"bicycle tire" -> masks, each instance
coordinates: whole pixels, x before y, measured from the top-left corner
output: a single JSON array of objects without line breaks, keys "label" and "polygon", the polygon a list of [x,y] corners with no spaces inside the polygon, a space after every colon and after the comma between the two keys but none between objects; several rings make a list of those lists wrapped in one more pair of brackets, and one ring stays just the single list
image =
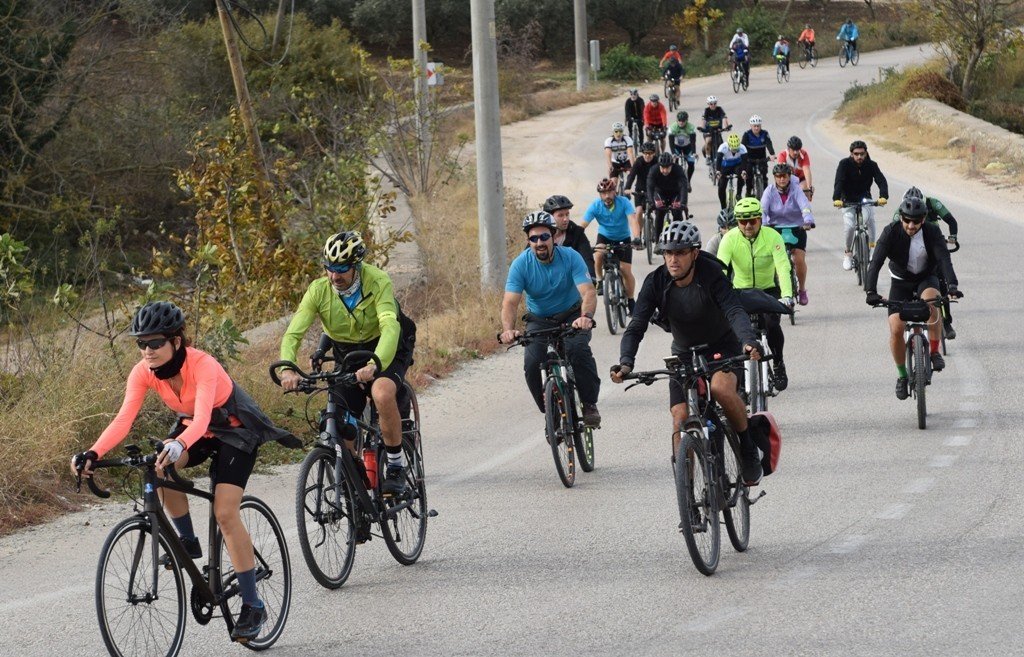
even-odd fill
[{"label": "bicycle tire", "polygon": [[740,76],[734,71],[731,76],[732,80],[732,86],[734,93],[738,94],[740,87]]},{"label": "bicycle tire", "polygon": [[590,472],[594,470],[594,458],[593,429],[584,425],[582,421],[582,405],[574,382],[566,386],[566,391],[572,402],[569,406],[573,409],[572,424],[575,428],[573,432],[573,442],[575,449],[575,454],[583,471]]},{"label": "bicycle tire", "polygon": [[617,329],[613,314],[613,307],[614,301],[612,297],[614,293],[611,282],[612,278],[607,268],[603,277],[603,295],[602,295],[607,323],[608,329],[612,336],[617,334]]},{"label": "bicycle tire", "polygon": [[[267,611],[267,618],[258,637],[240,644],[254,651],[260,651],[271,647],[282,635],[289,613],[292,594],[292,574],[289,554],[283,530],[271,509],[261,499],[245,495],[240,505],[241,518],[252,540],[256,561],[257,589]],[[210,562],[220,574],[218,594],[238,584],[222,535],[218,529],[216,544],[218,548]],[[233,627],[234,620],[241,611],[242,600],[240,595],[234,595],[221,602],[221,609],[227,622]]]},{"label": "bicycle tire", "polygon": [[940,308],[939,319],[941,323],[940,330],[940,336],[941,352],[943,356],[947,355],[947,333],[946,328],[949,317],[950,306],[948,298],[941,303]]},{"label": "bicycle tire", "polygon": [[618,301],[616,312],[616,319],[623,330],[628,326],[628,298],[624,286],[624,281],[620,274],[616,279],[616,297]]},{"label": "bicycle tire", "polygon": [[803,57],[799,58],[798,64],[801,69],[805,69],[810,60],[809,54],[805,52]]},{"label": "bicycle tire", "polygon": [[839,59],[839,63],[841,68],[845,68],[847,61],[847,53],[846,48],[844,45],[840,50],[838,57]]},{"label": "bicycle tire", "polygon": [[745,379],[749,413],[751,415],[760,411],[761,395],[760,369],[756,361],[748,361],[744,363],[746,371],[745,374]]},{"label": "bicycle tire", "polygon": [[854,259],[854,269],[858,286],[863,286],[864,282],[860,263],[864,256],[862,237],[862,233],[857,233],[855,237],[853,257]]},{"label": "bicycle tire", "polygon": [[816,47],[812,47],[811,52],[811,57],[810,61],[812,68],[816,67],[818,60],[818,55]]},{"label": "bicycle tire", "polygon": [[[799,294],[799,282],[796,274],[792,256],[790,251],[791,279],[791,285],[795,296]],[[795,325],[796,308],[794,303],[793,311],[789,314],[789,318],[791,326]]]},{"label": "bicycle tire", "polygon": [[354,561],[356,545],[356,531],[355,508],[352,489],[344,478],[340,483],[335,481],[335,455],[333,451],[319,445],[309,452],[300,466],[295,501],[297,532],[302,555],[313,578],[322,586],[329,589],[336,589],[343,585],[351,573]]},{"label": "bicycle tire", "polygon": [[783,68],[781,64],[777,64],[777,68],[776,72],[777,76],[777,83],[782,84],[784,76]]},{"label": "bicycle tire", "polygon": [[749,547],[750,529],[750,503],[748,489],[742,478],[742,458],[738,439],[731,428],[726,428],[726,436],[722,443],[723,459],[723,497],[726,503],[722,510],[726,528],[731,544],[737,552],[743,552]]},{"label": "bicycle tire", "polygon": [[545,418],[548,438],[554,459],[557,473],[563,485],[567,488],[571,488],[575,482],[575,455],[573,443],[573,428],[571,424],[570,412],[561,381],[557,375],[549,377],[545,384],[544,396],[546,408]]},{"label": "bicycle tire", "polygon": [[[122,520],[109,534],[101,550],[96,573],[95,604],[102,638],[110,654],[119,657],[137,655],[138,631],[146,635],[146,654],[173,657],[179,653],[183,642],[188,604],[186,600],[185,584],[180,566],[171,552],[166,537],[160,536],[161,556],[169,556],[174,563],[171,569],[157,568],[159,598],[148,602],[128,602],[129,595],[138,596],[141,588],[148,588],[152,583],[152,573],[150,520],[144,516],[138,515]],[[166,637],[166,652],[154,645],[159,635]],[[129,634],[124,637],[114,636],[128,623]],[[167,631],[152,632],[153,624],[163,624]],[[122,575],[116,575],[114,569],[119,566],[128,568]],[[163,603],[168,607],[166,611],[156,608]],[[173,622],[168,625],[160,622],[173,618]],[[132,619],[144,623],[140,629]],[[130,593],[126,588],[130,582],[133,586]]]},{"label": "bicycle tire", "polygon": [[850,57],[850,61],[853,66],[857,66],[859,62],[859,49],[854,49]]},{"label": "bicycle tire", "polygon": [[867,232],[863,232],[858,237],[860,245],[861,256],[858,260],[858,279],[861,285],[866,285],[868,268],[869,267],[870,255]]},{"label": "bicycle tire", "polygon": [[749,88],[749,74],[744,74],[741,78],[741,84],[743,91],[747,91]]},{"label": "bicycle tire", "polygon": [[914,342],[914,381],[917,412],[918,428],[922,430],[926,429],[927,421],[927,414],[926,391],[929,370],[927,341],[920,333],[911,337]]},{"label": "bicycle tire", "polygon": [[784,79],[786,83],[790,82],[791,76],[791,69],[787,66],[784,71]]},{"label": "bicycle tire", "polygon": [[644,213],[644,230],[646,234],[646,249],[647,261],[649,265],[653,265],[653,256],[654,244],[660,236],[654,235],[654,228],[655,222],[652,210],[649,210]]},{"label": "bicycle tire", "polygon": [[677,499],[680,516],[680,525],[692,562],[699,572],[707,576],[712,575],[716,569],[720,558],[720,527],[717,495],[712,490],[709,462],[702,443],[702,438],[689,431],[684,431],[681,437],[678,454],[674,464]]},{"label": "bicycle tire", "polygon": [[[406,384],[410,397],[410,418],[403,420],[403,435],[402,446],[406,461],[406,493],[398,498],[383,496],[385,515],[381,520],[382,534],[388,549],[397,562],[403,565],[411,565],[419,559],[424,548],[429,512],[427,504],[418,401],[412,388]],[[394,507],[409,504],[394,513]],[[415,537],[410,541],[409,536]]]}]

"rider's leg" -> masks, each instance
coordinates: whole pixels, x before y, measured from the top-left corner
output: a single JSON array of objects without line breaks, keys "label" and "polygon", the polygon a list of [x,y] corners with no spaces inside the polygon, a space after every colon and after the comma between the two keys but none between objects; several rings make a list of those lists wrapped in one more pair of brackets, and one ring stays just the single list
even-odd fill
[{"label": "rider's leg", "polygon": [[598,402],[600,387],[600,377],[590,344],[592,331],[582,331],[565,339],[566,357],[572,365],[580,400],[584,404],[594,404]]},{"label": "rider's leg", "polygon": [[214,504],[214,514],[221,531],[235,571],[239,573],[252,570],[255,565],[254,553],[250,536],[240,518],[240,503],[244,492],[244,488],[229,483],[218,483],[215,488]]},{"label": "rider's leg", "polygon": [[[535,401],[539,410],[544,413],[543,384],[541,373],[542,365],[546,359],[546,343],[542,340],[534,340],[524,348],[524,374],[528,388]],[[526,326],[527,331],[544,328],[548,326],[538,322],[527,321]]]},{"label": "rider's leg", "polygon": [[[673,455],[677,455],[678,447],[681,437],[679,429],[685,422],[688,416],[688,406],[686,402],[676,403],[671,405],[672,431],[673,451]],[[674,382],[669,384],[674,385]]]},{"label": "rider's leg", "polygon": [[[687,176],[688,182],[692,181],[693,176],[695,168],[695,157],[692,159],[686,156],[687,166]],[[684,153],[684,156],[688,155],[688,153]]]},{"label": "rider's leg", "polygon": [[723,171],[718,182],[718,195],[720,203],[720,208],[725,209],[727,204],[726,201],[726,196],[727,176]]},{"label": "rider's leg", "polygon": [[876,239],[875,218],[874,207],[869,205],[864,206],[864,216],[868,232],[869,240],[869,247],[874,248]]},{"label": "rider's leg", "polygon": [[620,263],[620,267],[628,300],[633,300],[635,297],[635,277],[632,272],[631,264],[624,261]]},{"label": "rider's leg", "polygon": [[904,335],[905,323],[899,317],[898,311],[892,311],[888,318],[890,333],[890,349],[895,363],[902,377],[907,375],[904,370],[905,362],[905,355],[906,343],[904,339]]},{"label": "rider's leg", "polygon": [[702,154],[707,158],[710,158],[709,154],[711,142],[711,137],[712,136],[708,135],[704,137],[704,145],[702,150]]},{"label": "rider's leg", "polygon": [[[189,517],[189,509],[188,496],[182,492],[162,487],[158,489],[158,494],[168,515],[177,526],[181,535],[183,527],[178,524],[185,525],[191,530],[191,521]],[[189,453],[186,449],[175,463],[175,469],[180,470],[189,464]],[[158,469],[157,474],[162,478],[166,477],[162,469]],[[183,536],[187,538],[194,537],[194,530],[191,536]]]},{"label": "rider's leg", "polygon": [[745,405],[737,392],[737,377],[732,371],[718,371],[711,378],[711,390],[713,397],[722,408],[730,425],[736,432],[744,443],[749,440],[748,424]]},{"label": "rider's leg", "polygon": [[851,255],[856,229],[856,212],[855,208],[850,207],[843,210],[844,228],[845,254]]},{"label": "rider's leg", "polygon": [[773,354],[777,358],[776,362],[781,365],[783,362],[784,334],[781,325],[781,316],[777,314],[769,314],[767,317],[767,339],[768,345]]},{"label": "rider's leg", "polygon": [[655,210],[655,235],[660,236],[664,228],[665,217],[669,209],[664,207]]},{"label": "rider's leg", "polygon": [[604,254],[600,251],[596,250],[594,251],[595,265],[596,275],[599,281],[603,278],[603,272]]},{"label": "rider's leg", "polygon": [[374,381],[370,391],[377,410],[382,435],[385,446],[394,447],[400,447],[402,438],[401,419],[397,403],[398,386],[394,380],[385,376],[379,376]]},{"label": "rider's leg", "polygon": [[806,290],[806,283],[807,267],[805,250],[794,248],[792,251],[793,255],[794,267],[796,272],[798,283],[798,290]]},{"label": "rider's leg", "polygon": [[[939,343],[941,339],[941,325],[939,315],[939,308],[937,304],[929,304],[930,310],[930,316],[928,330],[929,339],[932,347],[931,352],[936,354],[939,350]],[[939,290],[933,287],[929,287],[921,292],[920,298],[924,300],[936,299],[941,297]]]}]

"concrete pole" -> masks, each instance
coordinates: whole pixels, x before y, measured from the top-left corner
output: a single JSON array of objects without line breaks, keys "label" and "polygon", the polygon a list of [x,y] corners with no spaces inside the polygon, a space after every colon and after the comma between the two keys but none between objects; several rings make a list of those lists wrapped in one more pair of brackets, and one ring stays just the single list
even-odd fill
[{"label": "concrete pole", "polygon": [[504,196],[501,145],[494,0],[471,0],[471,18],[477,171],[478,215],[480,247],[481,281],[483,287],[493,289],[503,287],[507,271],[505,240]]},{"label": "concrete pole", "polygon": [[276,21],[273,34],[271,47],[270,51],[272,56],[276,53],[278,42],[279,44],[281,26],[285,16],[285,10],[286,0],[279,0]]},{"label": "concrete pole", "polygon": [[412,0],[413,44],[414,49],[413,58],[416,74],[415,83],[416,119],[418,147],[417,151],[419,170],[419,183],[421,192],[426,190],[427,177],[430,149],[430,134],[428,120],[429,89],[427,82],[427,52],[426,48],[427,38],[425,0]]},{"label": "concrete pole", "polygon": [[587,30],[586,0],[574,0],[575,51],[577,91],[582,91],[588,86],[590,73],[589,68]]},{"label": "concrete pole", "polygon": [[238,103],[239,110],[249,145],[257,164],[265,179],[270,179],[262,149],[261,141],[256,126],[256,119],[249,94],[240,52],[233,28],[225,6],[225,0],[217,0],[217,7]]}]

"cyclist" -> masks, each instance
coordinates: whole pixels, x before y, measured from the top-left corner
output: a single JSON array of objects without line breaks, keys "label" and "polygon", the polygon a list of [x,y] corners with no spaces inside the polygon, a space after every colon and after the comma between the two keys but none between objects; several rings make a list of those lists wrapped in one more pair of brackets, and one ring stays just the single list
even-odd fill
[{"label": "cyclist", "polygon": [[777,60],[781,57],[784,62],[786,72],[789,72],[790,56],[790,42],[784,37],[786,36],[780,34],[776,42],[773,47],[773,57]]},{"label": "cyclist", "polygon": [[731,51],[737,44],[741,43],[748,48],[750,47],[750,41],[749,37],[742,28],[737,28],[734,35],[730,41],[729,48]]},{"label": "cyclist", "polygon": [[683,219],[683,213],[687,211],[688,195],[688,186],[686,174],[680,165],[674,163],[671,154],[666,152],[658,155],[658,167],[652,167],[648,175],[647,188],[647,197],[655,205],[655,234],[660,235],[664,226],[665,214],[670,211],[675,222]]},{"label": "cyclist", "polygon": [[806,306],[809,302],[806,286],[807,265],[806,260],[807,230],[814,229],[815,223],[810,206],[789,164],[776,164],[773,168],[774,184],[766,188],[761,199],[764,225],[769,226],[780,232],[784,241],[792,250],[794,267],[798,282],[797,300],[800,305]]},{"label": "cyclist", "polygon": [[717,219],[718,232],[709,240],[704,250],[713,256],[717,256],[717,252],[722,239],[729,230],[737,226],[734,211],[730,208],[720,209]]},{"label": "cyclist", "polygon": [[[612,367],[611,378],[617,384],[633,369],[636,354],[650,322],[672,333],[672,354],[681,355],[691,346],[708,345],[702,352],[705,358],[732,357],[748,351],[753,359],[760,358],[760,346],[736,291],[724,274],[720,262],[700,251],[701,241],[698,228],[687,220],[668,225],[659,239],[658,250],[664,257],[664,263],[648,275],[644,282],[634,315],[623,335],[620,345],[619,364]],[[711,377],[711,392],[741,440],[744,480],[751,485],[758,483],[762,474],[758,451],[748,430],[746,409],[737,391],[736,371],[719,371]],[[674,447],[678,446],[679,428],[688,415],[686,392],[674,383],[670,383],[670,401]]]},{"label": "cyclist", "polygon": [[[870,189],[873,182],[878,186],[879,196],[877,203],[881,206],[886,205],[888,194],[887,180],[876,163],[869,156],[866,144],[863,140],[856,140],[850,144],[850,157],[840,160],[836,172],[833,195],[834,207],[842,207],[845,203],[854,203],[871,199]],[[857,228],[855,208],[851,207],[844,210],[845,235],[845,251],[843,266],[844,270],[852,270],[852,248]],[[867,226],[869,237],[869,248],[875,248],[875,226],[873,205],[863,206],[863,213]]]},{"label": "cyclist", "polygon": [[596,282],[594,255],[592,246],[583,229],[570,220],[570,211],[574,206],[567,197],[560,195],[553,195],[546,200],[542,209],[552,215],[555,223],[554,245],[574,249],[582,256],[592,279]]},{"label": "cyclist", "polygon": [[637,134],[642,136],[644,133],[644,124],[643,120],[645,103],[639,94],[637,88],[632,88],[629,93],[629,96],[625,102],[625,123],[630,135],[632,135],[634,126],[637,126]]},{"label": "cyclist", "polygon": [[742,145],[739,135],[731,133],[720,147],[716,155],[715,165],[718,184],[718,194],[721,208],[727,208],[726,191],[728,175],[736,174],[736,198],[742,198],[743,182],[747,180],[748,158],[746,147]]},{"label": "cyclist", "polygon": [[[382,270],[363,261],[367,250],[362,237],[356,231],[344,231],[330,236],[323,247],[322,260],[326,275],[313,281],[308,287],[282,338],[280,359],[296,362],[297,354],[306,332],[316,319],[320,320],[324,332],[330,339],[335,359],[340,363],[348,352],[371,349],[379,358],[382,370],[371,360],[356,372],[356,379],[363,387],[339,386],[330,392],[355,416],[361,415],[367,403],[367,395],[371,396],[377,411],[388,461],[382,488],[386,494],[400,495],[405,489],[405,461],[402,449],[401,407],[407,406],[404,377],[413,360],[416,326],[401,310],[394,297],[391,278]],[[283,370],[280,376],[282,386],[287,390],[296,390],[301,382],[300,374],[291,370]]]},{"label": "cyclist", "polygon": [[[165,441],[156,464],[160,477],[168,464],[180,469],[210,461],[210,475],[214,488],[214,513],[234,568],[243,604],[230,638],[244,641],[257,637],[268,615],[257,591],[254,553],[251,538],[240,516],[240,504],[260,446],[274,439],[289,447],[301,447],[301,440],[274,425],[245,391],[233,381],[216,358],[189,345],[183,312],[173,303],[160,301],[147,303],[134,314],[129,333],[136,341],[142,358],[129,373],[124,400],[117,415],[88,450],[72,457],[72,474],[93,475],[91,464],[121,443],[129,433],[149,390],[155,390],[167,407],[178,414],[178,420]],[[195,560],[203,555],[200,540],[195,534],[186,493],[161,488],[159,494],[189,556]]]},{"label": "cyclist", "polygon": [[671,92],[674,93],[674,100],[678,103],[680,99],[680,91],[681,79],[686,72],[680,61],[674,59],[670,59],[664,68],[663,73],[663,78],[669,81]]},{"label": "cyclist", "polygon": [[750,77],[750,52],[749,43],[743,40],[737,40],[734,38],[733,43],[730,48],[733,61],[734,68],[738,67],[742,68],[743,76],[749,83]]},{"label": "cyclist", "polygon": [[706,98],[707,106],[703,111],[702,122],[702,128],[705,133],[704,138],[704,147],[702,153],[707,158],[712,159],[716,156],[711,151],[712,133],[716,131],[720,132],[730,130],[732,127],[724,109],[718,106],[718,98],[712,95]]},{"label": "cyclist", "polygon": [[[928,211],[924,202],[916,198],[907,198],[900,204],[900,222],[887,225],[883,230],[869,266],[865,286],[867,304],[874,306],[883,301],[876,288],[879,272],[884,262],[889,259],[890,280],[889,301],[908,301],[916,294],[923,300],[940,298],[938,275],[946,279],[949,297],[963,297],[957,287],[957,279],[940,229],[934,224],[925,222]],[[904,358],[906,346],[904,338],[905,323],[900,320],[898,309],[889,309],[890,347],[898,372],[895,394],[901,401],[909,397],[907,371]],[[941,333],[937,318],[938,308],[930,304],[931,315],[928,329],[932,369],[937,372],[944,369],[945,363],[939,349]]]},{"label": "cyclist", "polygon": [[665,150],[665,142],[664,140],[667,129],[667,113],[664,105],[660,103],[660,97],[656,94],[650,94],[648,104],[644,107],[643,114],[643,122],[646,132],[646,140],[657,142],[659,150]]},{"label": "cyclist", "polygon": [[807,50],[809,50],[815,46],[815,31],[809,24],[805,24],[803,31],[800,34],[798,38],[798,43],[802,45]]},{"label": "cyclist", "polygon": [[[645,142],[641,148],[641,157],[637,158],[626,180],[624,196],[632,196],[632,201],[635,207],[635,220],[638,226],[643,226],[642,216],[647,202],[646,192],[648,176],[652,168],[657,166],[655,145],[651,142]],[[648,239],[657,240],[657,234],[647,236]]]},{"label": "cyclist", "polygon": [[[597,406],[600,384],[595,360],[589,344],[596,302],[595,290],[582,257],[574,250],[554,245],[552,240],[556,222],[548,212],[538,211],[527,215],[521,223],[530,245],[510,265],[501,310],[502,331],[498,339],[507,345],[522,333],[514,328],[518,306],[525,292],[527,312],[524,316],[527,332],[569,322],[581,332],[565,338],[566,356],[574,371],[583,409],[583,422],[590,427],[599,427],[601,418]],[[546,341],[536,340],[526,347],[524,354],[524,373],[528,387],[540,411],[544,412],[543,387],[541,373],[546,357]]]},{"label": "cyclist", "polygon": [[[956,219],[944,204],[936,198],[924,196],[920,189],[912,187],[904,194],[904,201],[908,198],[917,198],[923,201],[928,211],[926,221],[937,225],[940,220],[947,224],[949,234],[946,239],[947,243],[957,244],[958,223]],[[944,323],[946,338],[951,340],[956,338],[956,332],[952,325],[952,319],[951,308],[947,307]],[[944,279],[939,278],[940,292],[946,295],[946,284]],[[893,222],[899,222],[899,211],[894,213]]]},{"label": "cyclist", "polygon": [[[738,289],[762,289],[790,307],[794,306],[790,264],[782,237],[777,231],[762,224],[762,212],[761,203],[753,197],[746,197],[737,202],[734,212],[738,226],[723,237],[716,254],[718,259],[732,270],[733,285]],[[775,388],[780,391],[788,388],[788,378],[783,358],[784,337],[779,314],[771,314],[767,316],[767,340],[776,360],[775,375]]]},{"label": "cyclist", "polygon": [[750,117],[749,122],[750,128],[742,135],[741,142],[747,151],[751,171],[754,175],[758,175],[761,179],[762,189],[767,187],[768,157],[775,157],[775,149],[768,131],[763,129],[761,116],[755,114]]},{"label": "cyclist", "polygon": [[849,43],[852,49],[851,54],[857,50],[857,41],[859,37],[859,31],[853,20],[848,18],[841,26],[835,40],[840,40]]},{"label": "cyclist", "polygon": [[617,179],[621,172],[629,170],[635,158],[633,140],[625,134],[625,125],[620,122],[614,122],[612,126],[612,135],[605,140],[604,149],[609,178]]},{"label": "cyclist", "polygon": [[682,110],[676,114],[677,120],[669,129],[669,144],[672,154],[676,156],[680,165],[684,160],[687,164],[687,171],[688,191],[692,191],[691,181],[694,172],[696,155],[695,153],[696,129],[694,125],[688,121],[688,112]]},{"label": "cyclist", "polygon": [[[635,301],[634,296],[635,280],[631,270],[632,251],[628,246],[621,248],[629,242],[634,246],[640,246],[640,231],[635,208],[629,199],[623,196],[617,196],[615,182],[606,178],[597,183],[599,198],[594,200],[586,211],[581,227],[585,229],[593,220],[598,223],[597,245],[605,244],[610,248],[615,248],[620,261],[620,266],[627,295],[629,312],[632,312]],[[597,293],[601,295],[601,280],[603,276],[603,268],[604,254],[600,251],[595,252],[595,262],[598,281]]]},{"label": "cyclist", "polygon": [[675,44],[669,46],[669,49],[664,54],[659,63],[659,68],[664,72],[666,65],[673,60],[677,62],[681,65],[682,63],[682,56]]},{"label": "cyclist", "polygon": [[814,188],[812,182],[810,158],[807,152],[803,147],[801,138],[794,135],[787,140],[787,149],[779,153],[778,162],[789,165],[800,182],[800,186],[809,201],[813,199]]}]

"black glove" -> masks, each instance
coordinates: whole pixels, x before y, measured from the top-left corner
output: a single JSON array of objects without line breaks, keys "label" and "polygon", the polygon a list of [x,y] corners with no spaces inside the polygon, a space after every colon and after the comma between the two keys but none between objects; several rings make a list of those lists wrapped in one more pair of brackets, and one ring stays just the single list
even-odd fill
[{"label": "black glove", "polygon": [[963,292],[959,291],[956,285],[948,285],[948,296],[952,298],[963,298]]},{"label": "black glove", "polygon": [[641,248],[642,246],[642,242],[640,238],[636,237],[631,240],[631,243],[634,248]]},{"label": "black glove", "polygon": [[866,303],[870,306],[876,306],[880,304],[882,300],[882,296],[876,292],[868,292],[866,295]]},{"label": "black glove", "polygon": [[98,459],[98,456],[96,452],[92,450],[88,450],[74,456],[74,465],[77,471],[81,472],[87,462],[95,463]]}]

